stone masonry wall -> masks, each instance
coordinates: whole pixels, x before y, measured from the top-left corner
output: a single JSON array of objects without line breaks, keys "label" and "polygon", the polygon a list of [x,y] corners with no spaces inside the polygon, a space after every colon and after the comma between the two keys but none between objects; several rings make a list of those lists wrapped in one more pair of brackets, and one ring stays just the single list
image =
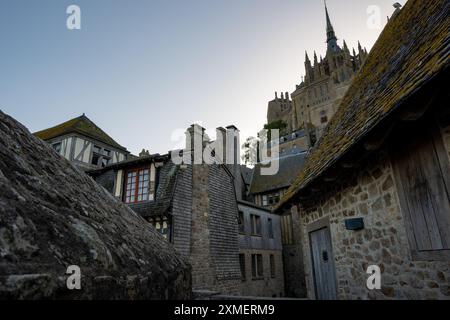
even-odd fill
[{"label": "stone masonry wall", "polygon": [[192,266],[192,278],[193,290],[212,290],[215,278],[214,275],[210,251],[210,237],[209,218],[210,212],[209,203],[208,171],[208,165],[192,165],[192,179],[193,183],[192,190],[192,214],[191,225],[190,262]]},{"label": "stone masonry wall", "polygon": [[[394,181],[393,171],[386,151],[382,151],[368,163],[362,166],[363,170],[350,177],[343,187],[329,194],[305,211],[301,210],[302,227],[301,231],[303,238],[306,277],[309,297],[314,299],[314,286],[310,252],[308,236],[306,230],[306,225],[325,217],[329,217],[338,288],[338,299],[450,299],[450,261],[412,261],[403,218]],[[366,286],[367,274],[367,266],[372,264],[380,266],[382,273],[382,290],[368,290]],[[364,217],[365,229],[358,231],[349,231],[345,229],[344,220],[353,217]],[[448,145],[448,127],[446,140]]]}]

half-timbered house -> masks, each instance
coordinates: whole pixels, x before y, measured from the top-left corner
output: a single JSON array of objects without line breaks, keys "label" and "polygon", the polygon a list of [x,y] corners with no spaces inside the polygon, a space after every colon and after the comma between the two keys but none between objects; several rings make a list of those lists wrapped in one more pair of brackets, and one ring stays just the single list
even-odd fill
[{"label": "half-timbered house", "polygon": [[84,114],[82,116],[75,118],[53,127],[34,133],[34,135],[49,143],[55,151],[78,167],[83,170],[90,170],[122,161],[128,158],[130,154],[127,149],[119,144],[101,129]]}]

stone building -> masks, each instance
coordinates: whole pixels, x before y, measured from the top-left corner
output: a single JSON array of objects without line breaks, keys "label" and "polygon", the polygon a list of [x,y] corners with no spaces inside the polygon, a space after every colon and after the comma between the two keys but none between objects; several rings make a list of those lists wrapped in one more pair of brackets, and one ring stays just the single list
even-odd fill
[{"label": "stone building", "polygon": [[[254,168],[249,192],[251,197],[256,204],[270,210],[276,206],[294,181],[296,177],[296,173],[300,171],[304,164],[307,154],[306,150],[299,148],[285,148],[286,151],[282,151],[279,158],[277,159],[279,167],[278,173],[274,175],[261,175],[261,169],[266,163],[258,163]],[[290,215],[282,215],[280,218],[283,264],[284,268],[285,290],[285,295],[289,297],[305,297],[306,291],[303,269],[302,255],[300,237],[293,231],[293,217]],[[299,137],[294,137],[290,141],[288,136],[283,143],[288,143],[292,140],[295,144],[299,141]]]},{"label": "stone building", "polygon": [[238,201],[239,215],[238,225],[239,229],[239,259],[241,271],[241,294],[245,296],[284,297],[284,276],[283,265],[280,220],[280,216],[272,213],[267,209],[245,201]]},{"label": "stone building", "polygon": [[[56,299],[61,300],[108,299],[189,299],[191,295],[191,268],[185,259],[139,216],[112,196],[91,179],[55,153],[48,144],[30,134],[26,128],[0,111],[0,300],[25,299]],[[69,266],[79,266],[81,278],[81,290],[68,290],[67,283]]]},{"label": "stone building", "polygon": [[86,116],[84,115],[70,120],[51,128],[34,133],[34,135],[50,144],[55,151],[81,169],[85,171],[105,166],[122,161],[130,157],[130,153],[101,129]]},{"label": "stone building", "polygon": [[305,130],[309,147],[314,145],[333,116],[354,77],[365,61],[367,56],[367,50],[358,43],[358,50],[353,49],[351,52],[344,40],[342,48],[338,43],[337,38],[326,7],[325,5],[327,46],[325,57],[319,57],[315,51],[312,62],[306,52],[305,59],[305,74],[301,82],[291,94],[291,100],[287,93],[269,103],[268,112],[268,124],[278,121],[282,121],[286,124],[285,134],[290,134],[301,129]]},{"label": "stone building", "polygon": [[288,92],[284,93],[286,94],[281,93],[281,97],[278,97],[278,93],[275,91],[275,99],[268,103],[268,108],[267,115],[268,123],[272,123],[276,121],[282,121],[286,126],[283,131],[286,133],[290,133],[294,131],[297,126],[292,115],[294,109]]},{"label": "stone building", "polygon": [[[204,290],[215,291],[227,294],[240,294],[241,278],[239,263],[239,250],[237,218],[238,214],[236,193],[232,166],[223,164],[175,164],[170,153],[166,155],[150,155],[128,160],[89,172],[99,183],[152,224],[175,248],[181,254],[189,259],[192,269],[193,290]],[[187,132],[187,139],[194,139],[196,135],[201,135],[201,141],[208,140],[204,129],[197,125],[192,125]],[[235,133],[236,127],[228,127],[229,133]],[[194,143],[188,144],[193,147]]]},{"label": "stone building", "polygon": [[[335,115],[325,130],[321,140],[311,153],[298,177],[275,210],[290,209],[296,223],[294,230],[302,239],[308,298],[324,299],[450,299],[450,293],[450,163],[450,118],[448,99],[450,22],[448,16],[450,5],[448,1],[431,0],[427,1],[409,0],[403,9],[391,18],[344,98]],[[381,289],[371,289],[366,286],[368,266],[377,266],[381,273]]]}]

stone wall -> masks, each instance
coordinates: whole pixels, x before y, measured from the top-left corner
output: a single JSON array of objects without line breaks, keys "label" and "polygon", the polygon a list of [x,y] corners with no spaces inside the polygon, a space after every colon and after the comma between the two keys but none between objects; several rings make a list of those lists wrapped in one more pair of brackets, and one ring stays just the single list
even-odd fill
[{"label": "stone wall", "polygon": [[[446,261],[416,261],[412,260],[402,214],[393,175],[393,171],[387,155],[387,151],[382,151],[367,164],[362,165],[363,170],[355,171],[354,176],[350,176],[340,189],[331,191],[320,199],[315,199],[315,204],[307,205],[308,209],[302,209],[300,213],[302,224],[301,232],[303,239],[303,247],[308,294],[309,298],[314,298],[314,285],[308,236],[306,226],[325,217],[330,218],[330,228],[338,288],[338,299],[450,299],[450,263]],[[382,290],[367,290],[366,285],[367,276],[366,272],[368,265],[379,265],[382,272]],[[365,227],[362,231],[349,231],[345,229],[344,220],[353,217],[364,217]]]},{"label": "stone wall", "polygon": [[192,178],[193,182],[192,191],[192,208],[191,231],[190,254],[189,258],[192,268],[193,290],[199,290],[212,289],[214,284],[215,279],[210,251],[210,236],[209,217],[210,213],[209,202],[208,173],[208,165],[192,165]]},{"label": "stone wall", "polygon": [[[180,256],[145,220],[119,201],[89,177],[55,152],[50,146],[32,135],[21,125],[0,111],[0,295],[1,299],[189,299],[191,295],[191,270],[185,259]],[[82,290],[67,290],[67,268],[72,265],[80,266]]]},{"label": "stone wall", "polygon": [[193,290],[212,290],[228,294],[238,294],[240,286],[239,251],[237,233],[237,207],[234,187],[230,173],[223,166],[211,165],[192,165],[192,209],[190,251],[190,261],[192,265]]}]

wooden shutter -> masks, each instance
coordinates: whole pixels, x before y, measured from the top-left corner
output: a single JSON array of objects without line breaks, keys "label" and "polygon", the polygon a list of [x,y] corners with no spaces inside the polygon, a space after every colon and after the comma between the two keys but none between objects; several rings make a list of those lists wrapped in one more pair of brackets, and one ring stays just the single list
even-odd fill
[{"label": "wooden shutter", "polygon": [[450,250],[450,209],[449,196],[450,184],[449,179],[450,167],[439,129],[436,123],[431,120],[423,123],[420,130],[416,130],[395,146],[393,160],[402,208],[405,218],[413,251],[421,252],[443,250]]}]

